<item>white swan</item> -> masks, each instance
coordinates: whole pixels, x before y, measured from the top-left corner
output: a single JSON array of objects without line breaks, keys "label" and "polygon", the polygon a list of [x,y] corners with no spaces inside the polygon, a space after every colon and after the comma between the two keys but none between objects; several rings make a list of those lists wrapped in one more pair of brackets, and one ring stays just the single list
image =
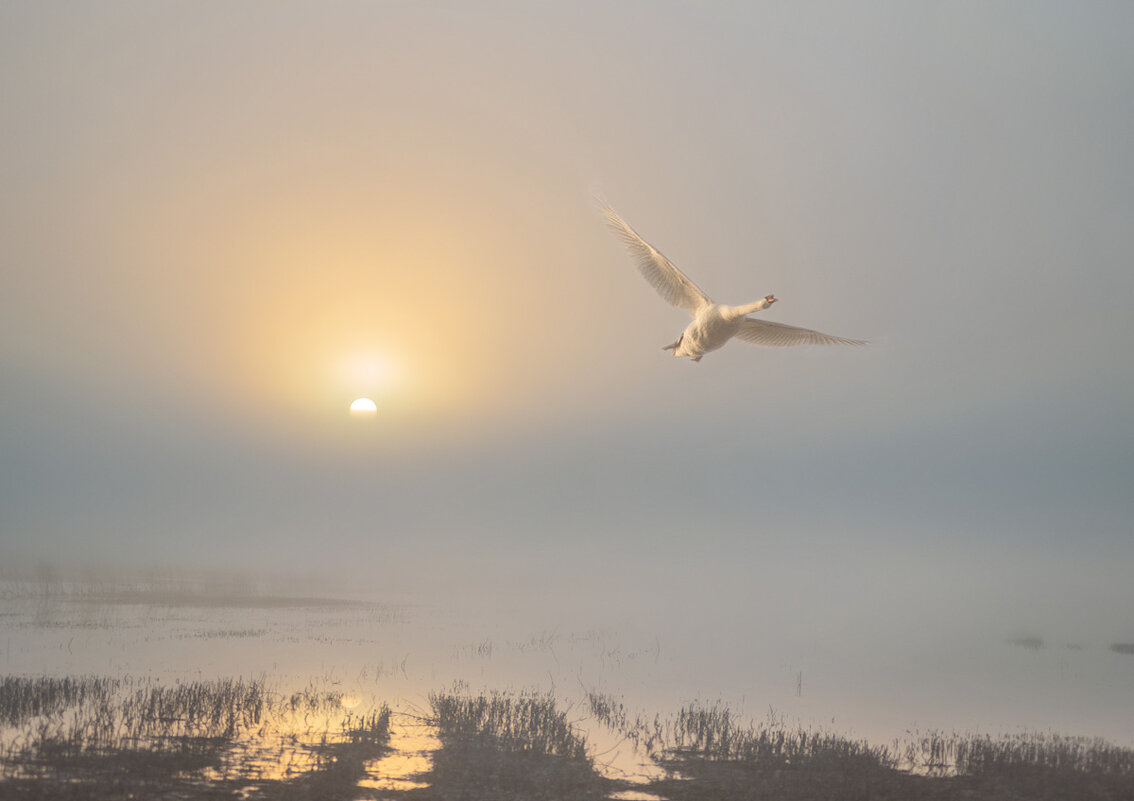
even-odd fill
[{"label": "white swan", "polygon": [[748,318],[748,314],[767,308],[778,299],[771,295],[753,303],[737,306],[731,306],[715,303],[660,252],[643,239],[607,204],[599,204],[609,226],[625,243],[643,276],[669,304],[688,310],[693,319],[676,341],[663,349],[672,350],[675,357],[689,356],[696,363],[708,352],[721,348],[733,337],[752,344],[768,346],[825,345],[864,345],[863,341],[832,336],[816,331],[778,323]]}]

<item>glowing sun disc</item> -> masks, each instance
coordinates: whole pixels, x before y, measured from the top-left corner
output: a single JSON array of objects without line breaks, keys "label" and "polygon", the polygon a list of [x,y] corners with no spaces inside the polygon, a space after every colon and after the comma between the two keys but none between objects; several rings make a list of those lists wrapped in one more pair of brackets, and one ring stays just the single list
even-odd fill
[{"label": "glowing sun disc", "polygon": [[353,417],[368,417],[375,416],[377,412],[377,406],[370,398],[359,398],[350,403],[350,412]]}]

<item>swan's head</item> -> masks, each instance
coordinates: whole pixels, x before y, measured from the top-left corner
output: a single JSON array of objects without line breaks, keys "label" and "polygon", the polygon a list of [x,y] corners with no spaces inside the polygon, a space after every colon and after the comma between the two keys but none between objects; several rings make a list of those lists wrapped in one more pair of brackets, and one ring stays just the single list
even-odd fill
[{"label": "swan's head", "polygon": [[766,306],[769,306],[778,300],[771,293],[764,298],[766,302]]}]

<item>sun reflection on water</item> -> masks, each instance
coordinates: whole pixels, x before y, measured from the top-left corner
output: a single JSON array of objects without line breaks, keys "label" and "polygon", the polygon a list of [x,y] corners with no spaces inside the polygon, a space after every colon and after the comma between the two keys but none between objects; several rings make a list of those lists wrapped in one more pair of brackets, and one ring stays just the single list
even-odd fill
[{"label": "sun reflection on water", "polygon": [[366,764],[367,777],[358,783],[360,788],[389,791],[403,791],[429,787],[428,782],[421,781],[433,768],[433,755],[442,745],[436,734],[436,729],[415,716],[402,713],[391,715],[397,722],[397,726],[391,726],[389,744],[390,752],[381,758]]},{"label": "sun reflection on water", "polygon": [[[286,782],[326,769],[330,761],[328,747],[357,741],[360,733],[372,728],[383,712],[373,701],[367,703],[359,696],[307,687],[304,691],[277,697],[256,728],[233,742],[222,763],[205,770],[202,777],[208,782],[241,780],[251,782]],[[254,784],[244,788],[250,792],[257,790]]]}]

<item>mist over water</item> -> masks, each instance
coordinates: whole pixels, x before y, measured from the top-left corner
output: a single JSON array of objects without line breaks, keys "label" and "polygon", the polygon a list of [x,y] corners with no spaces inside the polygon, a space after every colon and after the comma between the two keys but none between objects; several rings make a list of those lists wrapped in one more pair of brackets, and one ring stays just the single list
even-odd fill
[{"label": "mist over water", "polygon": [[788,579],[748,589],[722,571],[714,592],[683,587],[668,576],[627,575],[620,588],[506,587],[486,576],[480,588],[425,585],[410,593],[377,587],[345,593],[342,583],[283,581],[215,574],[206,580],[168,572],[142,580],[119,572],[112,578],[5,580],[2,672],[13,675],[153,675],[167,680],[245,676],[301,688],[316,677],[331,681],[341,692],[375,698],[397,709],[424,708],[429,692],[460,685],[479,691],[540,691],[579,704],[589,690],[611,696],[643,714],[666,714],[694,701],[727,703],[742,719],[776,718],[887,744],[914,731],[952,731],[993,734],[1051,730],[1129,745],[1129,689],[1134,663],[1094,629],[1020,628],[1005,620],[958,621],[957,616],[902,610],[895,601],[868,611],[858,595],[853,610],[838,606],[839,586],[815,600]]},{"label": "mist over water", "polygon": [[[489,4],[280,2],[227,8],[121,3],[63,9],[50,3],[0,5],[0,594],[0,674],[27,677],[79,674],[171,680],[259,675],[291,688],[316,680],[412,712],[444,688],[545,690],[570,705],[595,689],[648,716],[718,699],[749,720],[773,715],[885,742],[914,730],[1053,731],[1134,745],[1134,656],[1111,646],[1134,643],[1134,493],[1133,232],[1132,7],[1035,2],[965,5],[632,2],[548,4],[495,0]],[[869,341],[856,349],[726,347],[695,365],[662,352],[688,321],[654,295],[594,209],[594,190],[714,298],[739,303],[776,293],[767,318]],[[373,399],[374,415],[350,416],[355,398]]]}]

